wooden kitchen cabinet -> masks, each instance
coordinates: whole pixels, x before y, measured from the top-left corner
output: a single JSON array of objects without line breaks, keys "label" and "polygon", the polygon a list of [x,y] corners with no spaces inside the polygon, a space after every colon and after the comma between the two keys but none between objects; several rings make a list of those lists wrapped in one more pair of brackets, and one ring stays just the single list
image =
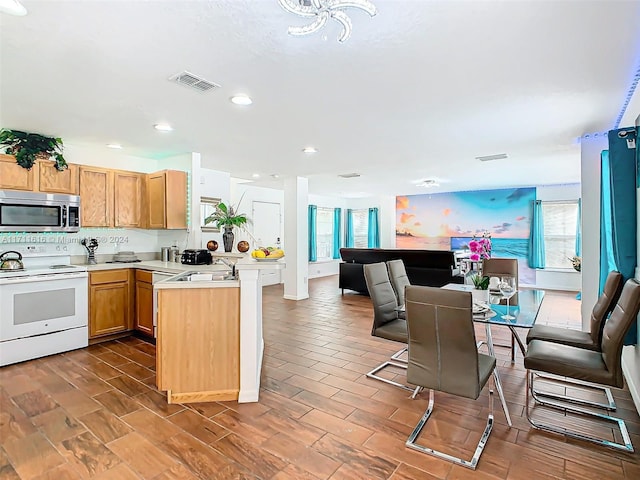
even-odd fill
[{"label": "wooden kitchen cabinet", "polygon": [[51,161],[42,160],[38,162],[38,189],[40,192],[55,193],[78,195],[79,191],[79,166],[75,164],[68,164],[68,168],[63,171],[58,171],[55,167],[55,162]]},{"label": "wooden kitchen cabinet", "polygon": [[89,338],[129,331],[132,327],[131,316],[132,295],[129,269],[111,270],[89,272]]},{"label": "wooden kitchen cabinet", "polygon": [[153,315],[153,295],[152,272],[141,270],[136,270],[135,277],[135,301],[136,307],[134,328],[143,333],[150,336],[154,336]]},{"label": "wooden kitchen cabinet", "polygon": [[79,173],[79,188],[81,200],[81,223],[82,227],[106,227],[113,226],[113,171],[108,169],[93,167],[80,166]]},{"label": "wooden kitchen cabinet", "polygon": [[116,227],[141,227],[142,183],[142,174],[136,172],[114,171],[114,220],[113,225]]},{"label": "wooden kitchen cabinet", "polygon": [[146,219],[145,226],[150,229],[187,229],[187,173],[182,171],[165,170],[146,175]]},{"label": "wooden kitchen cabinet", "polygon": [[27,170],[16,163],[16,158],[12,155],[0,154],[0,189],[33,191],[35,186],[35,181],[38,169],[38,162],[35,163],[31,170]]}]

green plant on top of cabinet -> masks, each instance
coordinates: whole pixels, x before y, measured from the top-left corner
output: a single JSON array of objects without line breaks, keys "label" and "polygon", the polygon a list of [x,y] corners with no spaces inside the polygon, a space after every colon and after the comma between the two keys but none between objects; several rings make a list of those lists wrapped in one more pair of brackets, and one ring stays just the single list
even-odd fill
[{"label": "green plant on top of cabinet", "polygon": [[34,191],[35,181],[35,176],[37,167],[30,170],[21,167],[17,164],[14,156],[4,154],[0,154],[0,189]]}]

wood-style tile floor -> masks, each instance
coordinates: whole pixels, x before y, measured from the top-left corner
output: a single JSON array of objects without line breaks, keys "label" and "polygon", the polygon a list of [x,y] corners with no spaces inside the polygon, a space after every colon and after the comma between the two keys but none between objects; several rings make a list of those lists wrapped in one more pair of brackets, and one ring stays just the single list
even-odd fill
[{"label": "wood-style tile floor", "polygon": [[[370,336],[372,308],[368,297],[350,293],[340,295],[336,276],[310,281],[310,300],[295,302],[282,299],[282,286],[264,287],[265,356],[259,404],[239,404],[231,402],[169,406],[154,386],[155,347],[133,337],[0,369],[0,479],[198,479],[465,479],[640,479],[640,454],[627,454],[531,429],[524,416],[525,381],[521,354],[511,365],[508,349],[498,349],[498,365],[514,425],[508,428],[496,398],[495,426],[475,472],[406,448],[404,442],[427,406],[425,396],[412,401],[406,392],[365,377],[365,373],[398,349],[399,345]],[[469,457],[484,427],[488,406],[487,390],[475,401],[436,393],[436,410],[420,438],[422,443]],[[574,294],[547,294],[539,321],[578,326],[579,306]],[[617,414],[626,420],[636,449],[640,449],[640,422],[627,390],[614,392],[619,408]],[[555,412],[539,412],[588,431],[609,435],[612,429],[590,425],[583,419],[564,419]],[[498,342],[506,343],[508,335],[497,328],[493,331]]]}]

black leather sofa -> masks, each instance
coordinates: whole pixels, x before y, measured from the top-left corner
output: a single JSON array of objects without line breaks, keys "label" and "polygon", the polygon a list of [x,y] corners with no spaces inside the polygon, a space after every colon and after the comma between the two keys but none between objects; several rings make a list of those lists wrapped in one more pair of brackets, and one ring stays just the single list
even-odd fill
[{"label": "black leather sofa", "polygon": [[457,274],[454,252],[450,251],[422,250],[388,249],[341,248],[340,252],[343,262],[339,266],[339,288],[353,290],[361,293],[368,294],[363,269],[364,264],[383,262],[396,259],[403,260],[409,281],[414,285],[420,285],[440,287],[448,283],[463,283],[463,277]]}]

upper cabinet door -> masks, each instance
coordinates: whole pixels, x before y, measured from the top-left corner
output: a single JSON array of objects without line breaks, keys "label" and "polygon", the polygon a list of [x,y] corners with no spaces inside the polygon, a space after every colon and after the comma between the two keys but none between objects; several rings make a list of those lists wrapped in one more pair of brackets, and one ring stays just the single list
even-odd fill
[{"label": "upper cabinet door", "polygon": [[35,163],[31,170],[26,169],[17,164],[14,156],[4,154],[0,154],[0,189],[34,191],[36,174],[38,167],[38,162]]},{"label": "upper cabinet door", "polygon": [[77,195],[79,191],[79,172],[78,165],[72,164],[68,164],[68,168],[63,171],[58,171],[55,167],[55,163],[52,161],[38,161],[39,181],[39,191],[50,193],[59,193]]},{"label": "upper cabinet door", "polygon": [[146,224],[147,228],[152,229],[162,229],[166,228],[166,189],[165,185],[166,179],[166,172],[160,172],[147,175],[147,206],[146,210],[148,216]]},{"label": "upper cabinet door", "polygon": [[108,227],[114,225],[113,218],[113,171],[94,167],[88,167],[80,166],[81,222],[82,227]]},{"label": "upper cabinet door", "polygon": [[168,170],[166,173],[166,221],[165,228],[170,229],[187,229],[187,173],[183,171]]},{"label": "upper cabinet door", "polygon": [[114,174],[114,208],[115,212],[114,219],[114,223],[116,227],[140,227],[141,223],[142,182],[142,178],[141,174],[134,172],[124,172],[116,171]]}]

